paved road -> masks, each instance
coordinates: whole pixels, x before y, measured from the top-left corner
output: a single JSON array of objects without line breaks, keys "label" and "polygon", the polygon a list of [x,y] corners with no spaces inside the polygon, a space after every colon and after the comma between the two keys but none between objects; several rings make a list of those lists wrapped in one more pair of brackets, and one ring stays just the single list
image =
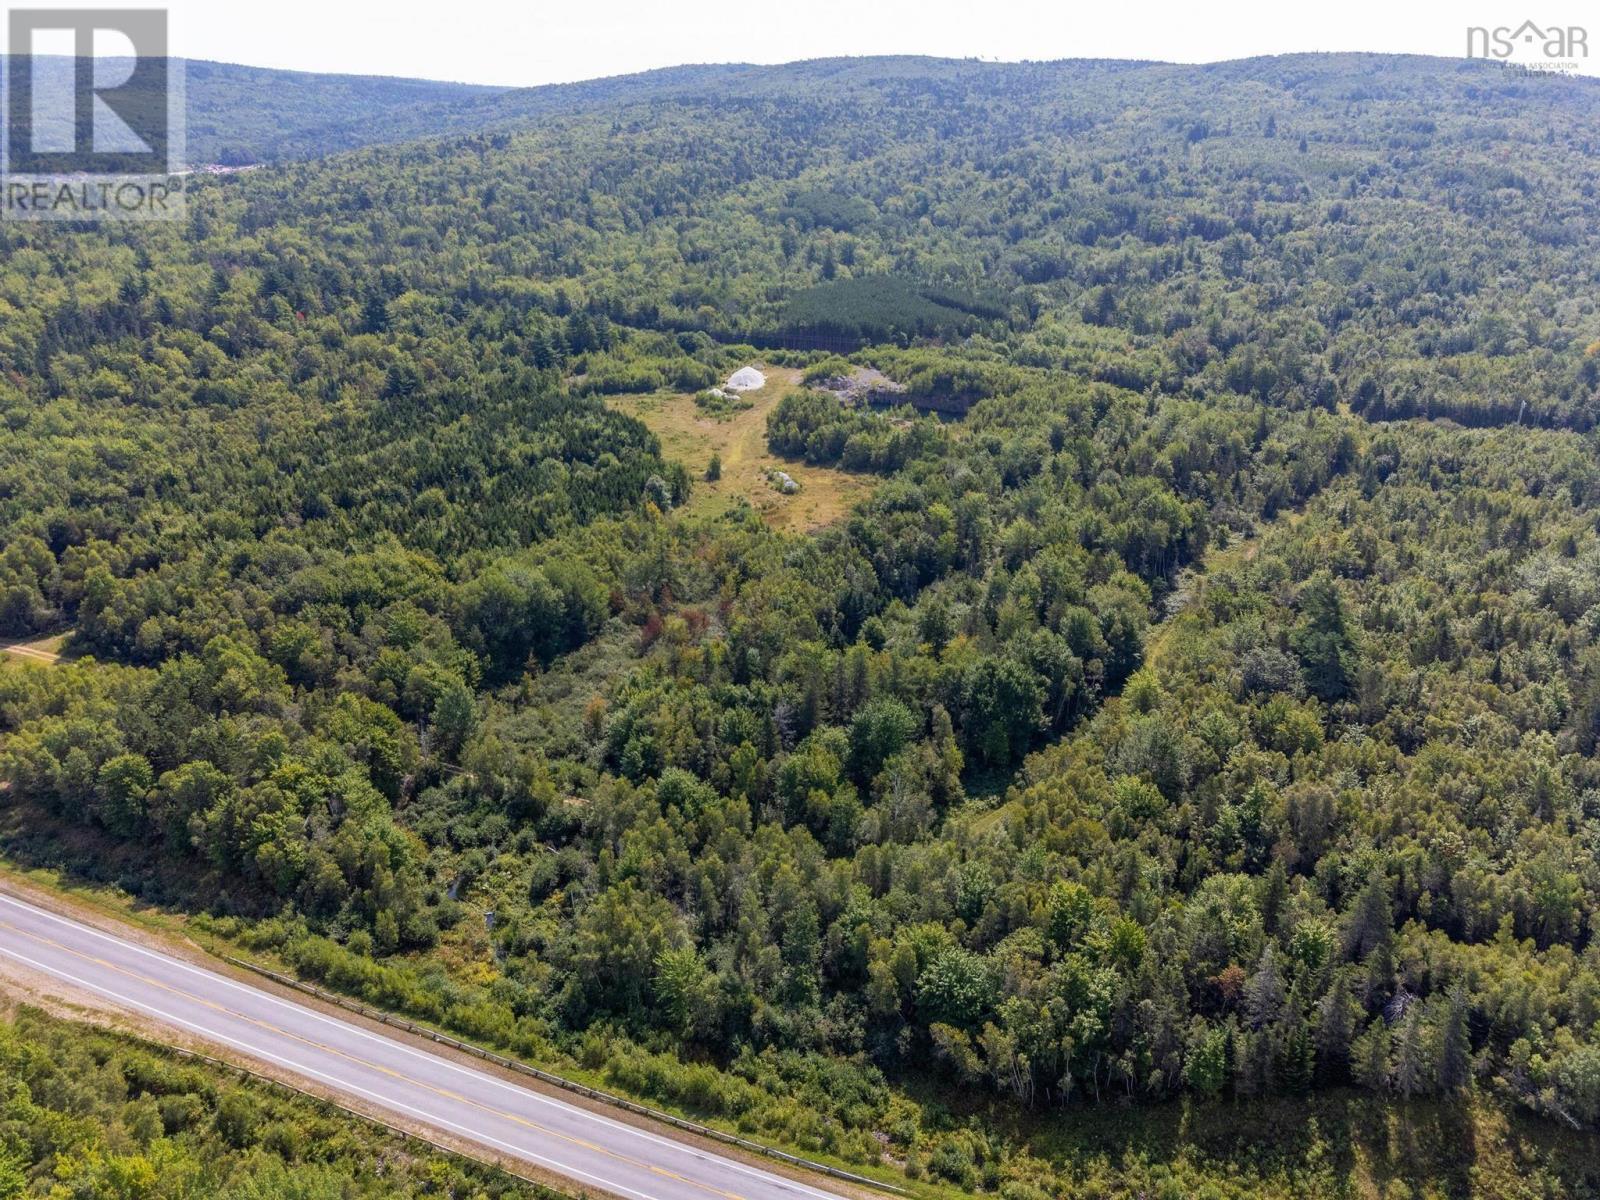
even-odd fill
[{"label": "paved road", "polygon": [[66,993],[89,992],[139,1014],[404,1119],[543,1168],[590,1192],[601,1191],[634,1200],[838,1200],[838,1196],[506,1081],[501,1078],[82,923],[0,893],[0,955],[62,981]]}]

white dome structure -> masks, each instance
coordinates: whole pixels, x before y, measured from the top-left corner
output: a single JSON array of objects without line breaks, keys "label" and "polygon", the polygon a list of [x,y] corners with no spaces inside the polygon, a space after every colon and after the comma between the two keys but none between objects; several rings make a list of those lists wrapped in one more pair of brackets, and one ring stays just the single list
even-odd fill
[{"label": "white dome structure", "polygon": [[766,378],[762,373],[753,367],[747,366],[732,374],[725,385],[726,388],[735,391],[744,391],[760,389],[765,386]]}]

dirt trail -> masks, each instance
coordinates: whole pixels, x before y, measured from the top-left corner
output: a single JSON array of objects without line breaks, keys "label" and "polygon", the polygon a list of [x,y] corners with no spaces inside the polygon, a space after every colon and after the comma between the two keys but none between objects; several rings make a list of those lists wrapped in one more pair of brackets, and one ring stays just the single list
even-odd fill
[{"label": "dirt trail", "polygon": [[51,637],[21,642],[0,642],[0,657],[8,656],[17,660],[52,665],[63,661],[61,649],[66,640],[67,634],[60,634]]}]

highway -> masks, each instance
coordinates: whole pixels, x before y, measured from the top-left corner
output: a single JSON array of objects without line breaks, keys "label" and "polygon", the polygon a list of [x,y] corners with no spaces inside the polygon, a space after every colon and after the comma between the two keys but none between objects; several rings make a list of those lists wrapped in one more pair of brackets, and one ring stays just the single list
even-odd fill
[{"label": "highway", "polygon": [[0,956],[62,982],[64,996],[90,994],[147,1019],[277,1070],[317,1090],[335,1093],[363,1110],[391,1114],[402,1125],[441,1134],[451,1143],[469,1142],[560,1176],[580,1191],[641,1200],[839,1200],[840,1193],[829,1192],[502,1079],[489,1071],[419,1047],[120,936],[0,893]]}]

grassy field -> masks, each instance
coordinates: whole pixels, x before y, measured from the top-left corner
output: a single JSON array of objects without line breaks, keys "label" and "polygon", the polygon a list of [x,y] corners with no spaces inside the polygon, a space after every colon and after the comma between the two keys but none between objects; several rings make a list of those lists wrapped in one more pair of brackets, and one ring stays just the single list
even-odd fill
[{"label": "grassy field", "polygon": [[0,661],[9,660],[38,663],[48,665],[57,663],[65,657],[63,650],[69,635],[62,633],[49,636],[20,641],[0,640]]},{"label": "grassy field", "polygon": [[[800,379],[799,370],[759,365],[768,380],[765,388],[744,394],[753,406],[721,420],[700,410],[690,394],[623,395],[610,399],[614,408],[640,419],[661,439],[665,456],[682,461],[695,479],[695,490],[685,511],[698,516],[715,516],[744,501],[757,509],[774,528],[797,532],[817,529],[841,518],[871,490],[874,480],[869,476],[788,461],[768,454],[765,441],[767,414]],[[801,485],[798,494],[782,495],[768,479],[769,471],[784,470]],[[712,482],[703,477],[714,453],[721,456],[722,477]]]}]

